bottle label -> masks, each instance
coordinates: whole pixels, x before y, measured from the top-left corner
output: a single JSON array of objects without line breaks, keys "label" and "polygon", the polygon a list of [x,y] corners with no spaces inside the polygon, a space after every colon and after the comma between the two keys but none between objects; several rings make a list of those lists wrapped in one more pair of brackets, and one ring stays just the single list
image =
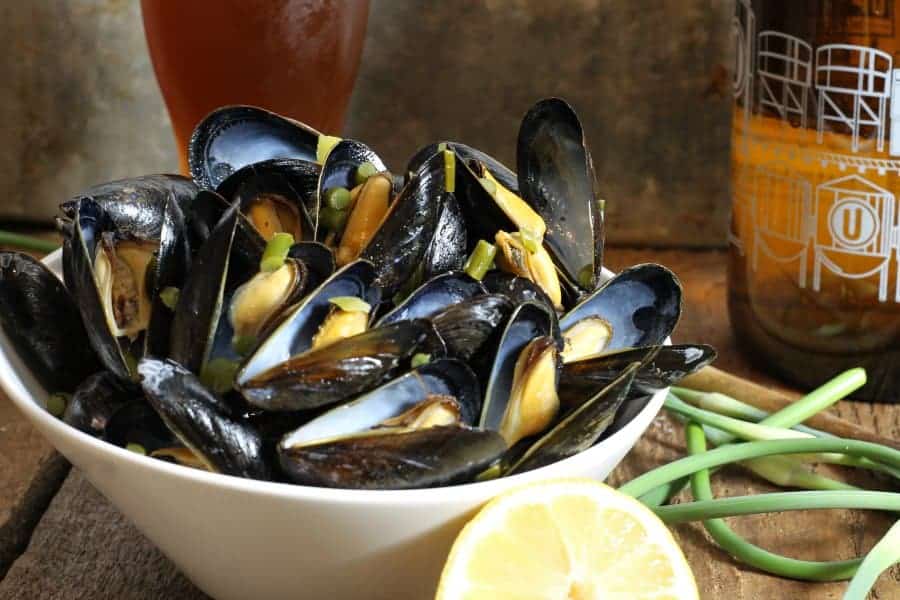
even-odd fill
[{"label": "bottle label", "polygon": [[746,258],[749,271],[785,274],[807,293],[828,294],[836,303],[850,296],[857,302],[900,303],[900,211],[894,190],[900,177],[900,72],[891,53],[859,43],[850,43],[864,33],[868,44],[880,36],[894,36],[894,7],[893,2],[859,1],[861,16],[837,19],[826,13],[819,15],[817,26],[829,43],[817,45],[790,32],[761,28],[751,0],[737,0],[731,31],[735,42],[733,147],[732,152],[734,207],[731,242]]}]

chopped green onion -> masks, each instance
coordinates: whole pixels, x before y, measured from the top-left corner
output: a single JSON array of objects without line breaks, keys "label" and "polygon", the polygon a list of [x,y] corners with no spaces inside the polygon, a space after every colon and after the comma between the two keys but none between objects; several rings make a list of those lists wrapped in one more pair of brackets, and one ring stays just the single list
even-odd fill
[{"label": "chopped green onion", "polygon": [[8,246],[41,253],[49,253],[59,248],[59,244],[55,242],[31,236],[13,233],[6,231],[0,231],[0,246]]},{"label": "chopped green onion", "polygon": [[256,337],[251,335],[236,335],[232,340],[232,347],[237,354],[241,356],[247,356],[256,346],[258,341]]},{"label": "chopped green onion", "polygon": [[357,167],[355,174],[355,181],[356,185],[362,185],[370,177],[378,172],[378,169],[370,162],[365,162]]},{"label": "chopped green onion", "polygon": [[417,368],[424,365],[429,363],[431,360],[430,354],[424,353],[417,353],[412,356],[411,362],[411,368]]},{"label": "chopped green onion", "polygon": [[46,401],[46,409],[53,417],[61,418],[64,414],[66,410],[70,397],[68,394],[60,392],[49,395]]},{"label": "chopped green onion", "polygon": [[447,144],[446,142],[440,142],[437,147],[438,152],[443,152],[447,150],[448,149]]},{"label": "chopped green onion", "polygon": [[138,362],[135,356],[129,351],[126,350],[121,353],[125,363],[125,364],[130,374],[134,377],[137,373],[137,368]]},{"label": "chopped green onion", "polygon": [[464,268],[465,272],[473,278],[480,281],[488,271],[493,261],[497,251],[496,246],[484,240],[479,240]]},{"label": "chopped green onion", "polygon": [[342,139],[340,137],[324,135],[320,135],[317,141],[316,161],[321,164],[325,162],[329,153]]},{"label": "chopped green onion", "polygon": [[605,205],[606,201],[602,198],[598,198],[596,202],[597,202],[597,206],[599,214],[601,217],[604,215],[605,209]]},{"label": "chopped green onion", "polygon": [[495,196],[497,192],[497,185],[491,180],[487,178],[479,178],[479,181],[481,184],[488,192],[491,196]]},{"label": "chopped green onion", "polygon": [[220,394],[228,392],[232,389],[236,373],[239,367],[239,362],[221,358],[217,358],[210,361],[204,365],[201,371],[200,378],[202,383],[215,392]]},{"label": "chopped green onion", "polygon": [[865,600],[880,574],[900,561],[900,521],[896,521],[885,535],[868,553],[845,591],[843,600]]},{"label": "chopped green onion", "polygon": [[280,232],[274,235],[266,245],[260,265],[260,270],[264,272],[272,272],[276,271],[283,266],[291,247],[294,243],[294,238],[290,233]]},{"label": "chopped green onion", "polygon": [[319,221],[320,225],[329,231],[337,233],[343,229],[349,215],[349,211],[345,210],[336,210],[327,206],[323,206],[319,212]]},{"label": "chopped green onion", "polygon": [[146,455],[147,452],[144,446],[138,443],[131,442],[126,444],[125,449],[132,452],[142,455]]},{"label": "chopped green onion", "polygon": [[161,300],[166,307],[173,311],[175,310],[180,296],[180,292],[179,288],[169,286],[162,289],[159,294]]},{"label": "chopped green onion", "polygon": [[455,192],[456,166],[456,156],[454,152],[445,149],[443,152],[445,171],[445,191],[449,193]]},{"label": "chopped green onion", "polygon": [[371,305],[360,298],[352,296],[337,296],[329,298],[329,302],[346,312],[356,312],[369,313],[371,310]]},{"label": "chopped green onion", "polygon": [[347,209],[351,202],[351,195],[349,189],[342,187],[334,187],[329,189],[325,193],[325,198],[327,206],[335,210],[342,211]]}]

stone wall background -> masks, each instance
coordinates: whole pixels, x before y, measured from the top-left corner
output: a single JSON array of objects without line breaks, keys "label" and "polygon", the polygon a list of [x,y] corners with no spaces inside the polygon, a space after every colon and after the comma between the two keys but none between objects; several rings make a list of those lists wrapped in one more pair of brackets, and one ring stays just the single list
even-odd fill
[{"label": "stone wall background", "polygon": [[[728,155],[730,82],[729,27],[733,4],[728,0],[455,0],[372,0],[366,48],[345,134],[365,140],[398,169],[416,148],[436,139],[457,139],[482,148],[513,166],[518,121],[534,100],[551,95],[563,96],[575,106],[584,122],[609,212],[609,239],[624,243],[664,245],[721,245],[725,239],[728,210]],[[140,173],[170,171],[178,168],[173,138],[146,51],[138,3],[134,0],[0,0],[0,34],[8,46],[0,67],[0,145],[0,191],[3,216],[47,218],[59,200],[92,183]]]}]

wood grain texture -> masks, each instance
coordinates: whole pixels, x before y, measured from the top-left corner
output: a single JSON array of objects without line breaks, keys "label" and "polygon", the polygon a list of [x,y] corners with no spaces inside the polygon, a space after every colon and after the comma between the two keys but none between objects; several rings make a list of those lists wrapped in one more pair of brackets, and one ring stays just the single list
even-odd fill
[{"label": "wood grain texture", "polygon": [[[19,558],[0,585],[0,600],[89,598],[94,599],[159,599],[204,597],[169,562],[77,473],[73,471],[37,527],[26,553]],[[720,367],[769,385],[779,385],[740,354],[728,324],[725,308],[724,252],[641,251],[612,248],[608,254],[609,267],[616,269],[639,262],[656,261],[669,265],[681,277],[686,289],[686,308],[676,339],[711,343],[720,350]],[[730,520],[736,530],[760,545],[795,557],[822,560],[853,557],[869,549],[890,524],[889,516],[843,511],[756,516]],[[695,573],[703,598],[738,600],[780,599],[835,600],[840,598],[846,583],[811,584],[770,577],[738,564],[716,548],[699,524],[684,524],[673,529]],[[646,434],[611,477],[610,483],[619,484],[656,466],[679,458],[684,452],[681,425],[663,413],[654,422]],[[900,407],[843,403],[835,409],[842,417],[861,423],[890,438],[900,436]],[[739,495],[772,491],[772,487],[750,478],[737,469],[725,469],[714,477],[714,490],[718,496]],[[896,567],[881,578],[871,598],[885,600],[900,597],[900,571]],[[882,484],[844,470],[839,474],[867,486]],[[690,499],[685,493],[678,501]]]}]

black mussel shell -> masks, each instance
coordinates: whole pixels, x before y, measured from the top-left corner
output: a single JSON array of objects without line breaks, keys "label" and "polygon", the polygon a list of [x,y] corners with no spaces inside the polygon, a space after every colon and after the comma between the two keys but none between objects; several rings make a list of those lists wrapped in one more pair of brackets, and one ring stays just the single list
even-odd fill
[{"label": "black mussel shell", "polygon": [[340,141],[331,149],[322,166],[317,186],[317,193],[319,200],[324,199],[326,193],[329,189],[341,187],[351,190],[356,186],[356,172],[359,166],[367,162],[372,164],[378,172],[386,171],[387,167],[380,157],[364,143],[354,140],[346,139]]},{"label": "black mussel shell", "polygon": [[[250,405],[268,410],[285,411],[309,409],[337,403],[375,388],[411,358],[417,352],[421,351],[436,334],[428,321],[405,321],[369,330],[360,334],[337,341],[327,346],[299,354],[262,371],[248,368],[249,364],[237,376],[238,389]],[[267,341],[261,348],[261,353],[266,351]]]},{"label": "black mussel shell", "polygon": [[216,188],[216,192],[231,202],[237,196],[239,189],[252,179],[263,179],[275,175],[285,182],[295,197],[302,199],[307,212],[311,215],[315,215],[316,199],[319,178],[321,171],[321,166],[314,162],[300,159],[282,158],[277,158],[247,165],[233,173]]},{"label": "black mussel shell", "polygon": [[552,302],[540,286],[525,278],[497,269],[493,269],[487,273],[481,282],[488,292],[505,295],[516,307],[525,302],[537,303],[544,306],[550,311],[554,311]]},{"label": "black mussel shell", "polygon": [[372,264],[362,260],[358,260],[340,269],[281,317],[278,323],[255,351],[244,363],[237,376],[238,381],[245,381],[295,356],[302,354],[311,348],[313,339],[332,308],[330,298],[348,296],[358,297],[373,306],[377,305],[380,298],[377,288],[373,288],[375,273]]},{"label": "black mussel shell", "polygon": [[672,345],[666,346],[632,348],[610,351],[576,361],[564,364],[561,372],[559,393],[563,403],[568,404],[592,396],[620,374],[622,370],[635,361],[642,361],[642,368],[637,372],[633,385],[633,391],[637,393],[650,393],[678,383],[682,379],[706,366],[715,360],[717,352],[709,345]]},{"label": "black mussel shell", "polygon": [[437,359],[388,382],[350,402],[331,409],[286,435],[280,443],[283,448],[311,444],[317,441],[354,434],[374,428],[388,420],[402,414],[432,396],[451,396],[457,401],[460,411],[460,424],[472,426],[477,421],[481,407],[481,395],[477,378],[465,363],[454,359]]},{"label": "black mussel shell", "polygon": [[450,193],[446,193],[441,196],[441,205],[434,234],[423,259],[422,268],[422,278],[427,281],[438,275],[451,271],[464,269],[467,257],[468,241],[465,220],[458,201],[455,195]]},{"label": "black mussel shell", "polygon": [[[189,227],[192,238],[192,249],[196,251],[206,243],[215,228],[221,221],[232,204],[223,197],[215,192],[208,190],[201,190],[196,197],[192,207],[193,212]],[[246,217],[241,213],[238,217],[237,229],[233,240],[230,260],[234,262],[237,268],[244,272],[250,272],[258,267],[259,261],[266,246],[266,242]]]},{"label": "black mussel shell", "polygon": [[433,143],[420,149],[410,160],[407,166],[407,173],[415,173],[430,157],[444,149],[451,150],[462,160],[468,163],[475,162],[485,166],[495,178],[505,187],[514,193],[518,193],[518,182],[516,174],[498,160],[482,151],[462,143],[450,141]]},{"label": "black mussel shell", "polygon": [[604,241],[603,211],[598,205],[595,174],[590,154],[587,148],[581,123],[570,105],[557,97],[540,101],[527,112],[520,126],[517,147],[517,166],[520,194],[540,214],[547,226],[544,243],[566,280],[586,291],[594,290],[600,282]]},{"label": "black mussel shell", "polygon": [[165,423],[187,447],[191,449],[212,470],[225,474],[266,480],[270,478],[270,472],[264,455],[262,438],[249,424],[232,416],[224,402],[203,386],[197,377],[176,363],[169,360],[144,359],[139,363],[138,370],[141,376],[141,384],[149,402]]},{"label": "black mussel shell", "polygon": [[120,378],[128,379],[132,376],[122,348],[108,324],[96,278],[94,274],[94,258],[103,235],[110,234],[115,235],[115,227],[108,215],[99,204],[89,199],[83,199],[79,203],[70,244],[65,245],[63,255],[64,269],[72,279],[72,292],[87,332],[87,338],[104,367]]},{"label": "black mussel shell", "polygon": [[616,379],[595,396],[567,415],[529,447],[525,454],[510,467],[506,474],[519,473],[544,466],[572,456],[590,448],[610,426],[618,409],[628,396],[635,375],[640,367],[640,363],[633,363]]},{"label": "black mussel shell", "polygon": [[676,276],[666,268],[656,264],[642,264],[623,270],[590,295],[586,297],[559,320],[564,335],[568,328],[585,318],[598,317],[606,321],[611,327],[612,335],[606,349],[610,350],[661,344],[673,331],[680,317],[682,306],[682,287]]},{"label": "black mussel shell", "polygon": [[71,199],[61,204],[60,209],[69,219],[76,219],[79,201],[86,198],[94,201],[107,213],[121,235],[135,239],[157,239],[166,220],[166,205],[170,198],[174,199],[183,214],[189,214],[192,202],[199,189],[191,179],[179,175],[159,174],[142,176],[108,182],[94,186],[77,194]]},{"label": "black mussel shell", "polygon": [[151,301],[151,310],[150,319],[144,341],[144,354],[148,356],[164,356],[169,352],[171,330],[174,315],[172,309],[163,302],[160,292],[167,288],[181,289],[185,282],[191,261],[191,251],[184,216],[174,197],[170,197],[165,206],[156,259],[152,266],[150,277],[152,284],[148,290]]},{"label": "black mussel shell", "polygon": [[395,433],[371,432],[310,446],[283,449],[279,454],[279,461],[283,471],[293,482],[300,484],[327,487],[376,490],[425,488],[465,482],[470,480],[494,462],[506,449],[503,438],[495,432],[461,426],[441,426]]},{"label": "black mussel shell", "polygon": [[140,388],[130,382],[125,382],[111,373],[103,371],[88,377],[79,386],[72,396],[67,406],[63,419],[66,423],[83,432],[98,436],[104,436],[108,421],[116,411],[127,404],[140,400],[143,396]]},{"label": "black mussel shell", "polygon": [[362,253],[362,257],[374,263],[378,275],[377,284],[391,296],[400,286],[407,284],[421,266],[435,231],[439,210],[441,206],[440,198],[445,191],[445,165],[443,156],[435,155],[424,164],[403,188],[390,207],[382,223]]},{"label": "black mussel shell", "polygon": [[336,267],[334,254],[330,248],[318,242],[300,242],[293,245],[287,255],[291,258],[299,260],[305,264],[307,269],[307,280],[306,284],[307,290],[312,290],[318,287],[335,273]]},{"label": "black mussel shell", "polygon": [[290,158],[316,162],[320,133],[309,126],[268,111],[250,106],[226,106],[218,109],[209,114],[196,126],[189,141],[188,154],[191,176],[201,188],[215,189],[228,177],[245,166],[277,158]]},{"label": "black mussel shell", "polygon": [[[248,222],[252,224],[249,209],[253,202],[263,196],[276,198],[278,202],[289,207],[292,211],[296,211],[296,215],[300,231],[290,230],[285,232],[294,235],[296,240],[313,240],[315,235],[317,211],[311,215],[306,207],[308,202],[315,203],[297,189],[292,181],[280,172],[265,172],[244,177],[233,194],[225,194],[220,191],[224,186],[220,186],[219,193],[230,202],[235,201],[239,202],[242,213]],[[251,165],[241,171],[255,167]],[[231,178],[225,181],[226,185]]]},{"label": "black mussel shell", "polygon": [[488,294],[465,300],[448,307],[431,317],[432,323],[445,344],[448,354],[467,360],[479,352],[505,322],[512,312],[514,306],[507,297],[499,294]]},{"label": "black mussel shell", "polygon": [[153,408],[142,398],[143,394],[139,392],[141,398],[124,404],[116,409],[110,416],[105,425],[103,439],[116,446],[124,448],[130,444],[140,445],[147,454],[159,449],[172,447],[180,444],[176,438]]},{"label": "black mussel shell", "polygon": [[383,325],[411,319],[428,318],[441,311],[453,305],[486,293],[483,285],[463,272],[450,272],[438,276],[427,281],[417,288],[401,303],[392,310],[379,319],[378,324]]},{"label": "black mussel shell", "polygon": [[12,252],[0,252],[0,329],[10,341],[18,356],[47,392],[73,392],[86,377],[100,370],[100,363],[87,341],[88,334],[83,325],[81,316],[74,300],[58,278],[40,262],[28,255]]},{"label": "black mussel shell", "polygon": [[228,273],[233,239],[238,225],[238,207],[235,203],[225,213],[205,244],[197,252],[184,286],[181,290],[174,314],[169,357],[191,371],[199,373],[211,354],[217,327],[222,316],[225,291],[225,279]]},{"label": "black mussel shell", "polygon": [[552,335],[557,317],[539,304],[525,303],[515,309],[509,319],[500,339],[488,380],[480,422],[480,426],[487,429],[498,430],[508,403],[512,388],[516,362],[525,346],[535,338]]}]

